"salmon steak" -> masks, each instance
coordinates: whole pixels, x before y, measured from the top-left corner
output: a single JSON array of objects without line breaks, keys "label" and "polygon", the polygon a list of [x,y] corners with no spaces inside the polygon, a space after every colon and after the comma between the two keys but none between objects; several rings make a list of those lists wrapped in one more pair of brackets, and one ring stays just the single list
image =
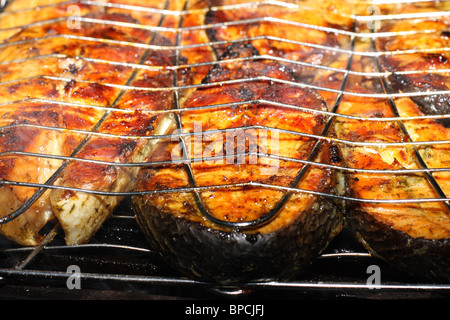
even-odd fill
[{"label": "salmon steak", "polygon": [[[360,117],[360,120],[338,118],[334,126],[336,137],[350,142],[340,146],[345,167],[363,170],[346,174],[347,191],[349,196],[363,201],[349,202],[345,212],[346,225],[373,256],[379,257],[406,274],[430,281],[446,282],[450,281],[450,211],[446,200],[450,193],[449,174],[449,140],[448,118],[442,117],[448,114],[448,94],[439,91],[448,90],[448,75],[446,71],[448,39],[444,30],[448,29],[446,18],[428,19],[404,19],[382,22],[377,31],[386,35],[358,44],[355,51],[380,53],[378,58],[355,56],[352,71],[385,72],[385,77],[356,76],[349,80],[345,91],[356,93],[343,99],[337,112],[344,115]],[[395,13],[410,13],[419,10],[412,5],[406,4],[402,7],[397,7]],[[420,8],[420,12],[437,11],[439,4],[424,4],[425,8]],[[387,97],[375,97],[376,93]],[[356,147],[353,143],[364,143]]]},{"label": "salmon steak", "polygon": [[[304,164],[308,159],[325,164],[331,163],[331,142],[316,139],[323,133],[328,119],[326,102],[316,91],[301,86],[298,71],[262,55],[263,46],[254,42],[237,42],[224,48],[213,46],[213,56],[207,59],[217,59],[197,88],[189,94],[180,106],[178,123],[171,140],[160,144],[149,161],[164,164],[147,168],[140,172],[137,191],[143,194],[132,199],[138,223],[152,245],[170,265],[188,276],[213,282],[232,283],[246,280],[289,279],[304,271],[314,257],[321,253],[342,228],[342,215],[333,199],[322,195],[335,193],[336,177],[332,170]],[[212,16],[208,12],[204,19],[209,23]],[[204,32],[211,41],[211,29]]]},{"label": "salmon steak", "polygon": [[[142,162],[151,152],[157,141],[148,137],[164,134],[173,120],[166,114],[154,112],[173,108],[172,93],[168,90],[151,90],[155,88],[169,88],[173,86],[174,70],[169,69],[175,62],[175,55],[169,50],[151,50],[158,46],[169,48],[174,39],[172,34],[162,35],[137,27],[142,25],[171,27],[176,22],[174,18],[156,14],[150,16],[142,12],[117,8],[80,4],[75,6],[80,17],[89,18],[89,22],[72,19],[74,6],[56,1],[46,1],[41,10],[37,3],[19,0],[11,2],[0,19],[4,38],[0,48],[0,98],[2,119],[0,172],[2,182],[14,181],[20,184],[2,184],[0,192],[1,203],[0,216],[7,218],[18,210],[24,211],[9,222],[1,225],[0,232],[9,239],[23,245],[35,246],[42,240],[41,229],[49,222],[58,221],[64,230],[67,244],[87,243],[121,200],[119,196],[104,196],[110,192],[124,192],[132,190],[139,167],[124,167],[119,164]],[[133,1],[137,5],[163,8],[161,2]],[[34,185],[60,186],[60,188],[39,188]],[[172,9],[179,10],[178,2],[171,2]],[[26,27],[18,27],[18,23],[25,23]]]}]

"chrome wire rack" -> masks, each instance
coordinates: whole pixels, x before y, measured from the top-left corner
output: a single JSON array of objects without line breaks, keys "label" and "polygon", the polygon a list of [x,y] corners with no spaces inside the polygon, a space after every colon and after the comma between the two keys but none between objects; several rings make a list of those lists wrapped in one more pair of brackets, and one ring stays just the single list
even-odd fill
[{"label": "chrome wire rack", "polygon": [[[13,101],[3,98],[0,108],[23,103],[40,103],[103,112],[104,116],[89,129],[41,125],[37,123],[2,122],[1,133],[16,128],[30,128],[83,137],[82,141],[70,154],[61,155],[2,149],[0,157],[26,157],[61,161],[60,165],[45,183],[0,180],[2,186],[33,188],[37,190],[22,205],[0,219],[0,224],[7,224],[21,216],[49,190],[58,189],[110,197],[123,197],[127,198],[88,245],[68,246],[63,244],[59,225],[49,225],[44,241],[36,247],[23,248],[4,240],[0,247],[1,261],[0,276],[5,288],[22,284],[45,285],[52,283],[64,286],[68,276],[67,267],[74,264],[83,266],[82,281],[97,289],[138,289],[156,296],[172,295],[205,296],[211,291],[232,296],[246,294],[268,294],[280,290],[288,295],[321,294],[354,297],[378,297],[382,295],[432,297],[450,294],[450,285],[425,283],[400,274],[370,255],[343,232],[322,255],[313,262],[314,267],[301,279],[291,282],[246,283],[234,288],[220,287],[183,278],[164,264],[139,233],[129,201],[135,195],[189,192],[194,194],[202,212],[212,222],[229,227],[252,228],[272,219],[283,205],[287,195],[294,193],[304,193],[354,203],[381,204],[405,204],[450,203],[444,187],[434,175],[450,171],[449,167],[430,167],[421,152],[422,148],[445,147],[450,144],[449,138],[429,140],[417,139],[405,124],[414,121],[446,120],[450,114],[430,115],[419,114],[403,115],[398,109],[396,99],[450,95],[450,90],[434,90],[395,92],[390,89],[389,77],[397,75],[449,74],[450,68],[387,71],[380,65],[380,58],[402,55],[446,53],[449,47],[379,51],[374,41],[402,36],[441,33],[440,29],[384,31],[379,27],[388,22],[429,18],[444,19],[450,15],[450,1],[356,1],[356,10],[333,10],[330,18],[347,21],[346,25],[323,26],[305,22],[266,16],[216,23],[184,24],[186,18],[211,12],[242,11],[258,8],[271,8],[305,12],[317,10],[312,4],[294,1],[233,1],[229,4],[202,6],[203,2],[167,1],[164,6],[146,6],[97,1],[45,1],[38,7],[13,8],[0,13],[0,21],[8,21],[8,27],[0,27],[0,50],[39,43],[50,43],[57,40],[86,42],[147,51],[164,51],[176,62],[172,65],[147,65],[143,60],[137,63],[98,57],[49,52],[23,57],[0,57],[0,86],[11,86],[27,81],[71,85],[75,78],[69,74],[55,75],[43,68],[34,73],[15,77],[2,76],[2,67],[31,62],[60,61],[65,59],[132,70],[134,75],[140,71],[170,71],[175,76],[172,85],[151,87],[132,84],[131,80],[122,83],[76,78],[76,83],[87,86],[96,85],[117,90],[123,94],[132,91],[142,93],[166,92],[174,96],[174,108],[167,110],[139,110],[150,116],[172,115],[176,120],[177,132],[149,135],[133,134],[119,135],[98,130],[110,114],[132,114],[136,110],[118,109],[114,103],[93,105],[79,101],[63,101],[40,96],[28,96]],[[264,126],[256,126],[208,130],[200,134],[222,134],[250,129],[258,129],[310,139],[317,144],[307,160],[259,152],[207,157],[203,161],[215,161],[230,157],[253,156],[297,163],[304,165],[290,186],[253,182],[202,187],[197,185],[191,164],[197,159],[189,157],[185,141],[199,133],[183,131],[181,113],[239,107],[257,104],[317,114],[324,117],[327,122],[321,135]],[[173,189],[138,191],[133,190],[113,191],[72,187],[55,184],[69,163],[76,161],[125,168],[148,168],[173,164],[184,165],[191,186]],[[297,186],[309,167],[334,170],[346,174],[364,173],[371,174],[414,175],[425,177],[434,191],[434,197],[415,197],[390,199],[366,198],[301,189]],[[181,101],[184,92],[201,88],[262,81],[312,89],[328,97],[328,110],[315,110],[285,103],[260,99],[235,103],[184,108]],[[235,223],[216,220],[205,208],[199,195],[202,191],[226,189],[235,187],[258,187],[284,191],[285,195],[275,208],[259,220]],[[186,84],[179,80],[177,75],[184,70],[238,62],[268,60],[306,70],[307,75],[314,74],[340,80],[318,83],[307,78],[297,81],[287,81],[263,76],[210,83],[201,82]],[[180,140],[183,146],[185,158],[174,160],[131,162],[112,162],[78,157],[82,148],[93,137],[118,138],[125,140],[168,141]],[[417,166],[397,169],[371,169],[316,162],[316,154],[322,142],[330,142],[344,147],[374,150],[393,150],[397,148],[412,150]],[[252,57],[221,60],[207,60],[184,63],[182,57],[185,51],[209,48],[214,52],[233,43],[249,43],[263,41],[304,48],[323,56],[334,56],[331,62],[304,61],[267,53]],[[252,25],[262,23],[314,31],[325,37],[337,38],[337,44],[317,43],[263,34],[229,40],[208,40],[198,43],[190,43],[185,39],[194,34],[207,34],[213,29]],[[142,43],[81,35],[76,33],[50,33],[38,37],[28,36],[26,31],[62,23],[83,26],[107,26],[164,35],[173,42],[162,45],[153,41]],[[336,121],[356,121],[362,124],[373,122],[399,124],[404,138],[397,141],[359,141],[337,136],[333,128]],[[341,112],[342,103],[350,97],[386,100],[394,116],[354,114]],[[93,10],[135,13],[142,17],[157,16],[158,23],[150,24],[133,21],[94,18],[87,13]],[[367,284],[367,266],[372,264],[383,265],[383,270],[387,270],[386,281],[373,291]],[[51,10],[58,7],[58,13],[42,21],[24,21],[16,18],[27,12]],[[352,84],[356,79],[376,83],[377,92],[357,90]],[[354,68],[363,58],[372,61],[371,68]],[[0,8],[4,9],[15,0],[0,2]],[[10,37],[21,32],[25,32],[25,37]],[[409,9],[405,14],[402,10],[406,5]],[[331,264],[337,267],[330,271]]]}]

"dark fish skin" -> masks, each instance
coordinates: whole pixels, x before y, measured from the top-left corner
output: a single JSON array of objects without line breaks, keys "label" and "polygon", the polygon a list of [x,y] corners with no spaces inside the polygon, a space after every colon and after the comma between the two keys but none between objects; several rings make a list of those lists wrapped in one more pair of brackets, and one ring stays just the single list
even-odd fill
[{"label": "dark fish skin", "polygon": [[[437,74],[429,74],[417,76],[394,74],[388,78],[393,92],[421,92],[444,91],[448,90],[448,87],[443,85],[439,85],[445,77]],[[450,95],[444,94],[438,94],[434,95],[412,96],[411,98],[425,115],[439,115],[450,114]],[[434,119],[437,123],[442,124],[445,128],[450,128],[450,118],[445,118],[443,119]]]},{"label": "dark fish skin", "polygon": [[406,275],[410,276],[414,279],[418,279],[440,283],[448,283],[450,280],[450,239],[436,240],[412,237],[405,233],[395,229],[388,224],[382,222],[366,212],[353,208],[350,214],[346,215],[345,224],[346,228],[353,231],[355,236],[374,257],[378,257]]}]

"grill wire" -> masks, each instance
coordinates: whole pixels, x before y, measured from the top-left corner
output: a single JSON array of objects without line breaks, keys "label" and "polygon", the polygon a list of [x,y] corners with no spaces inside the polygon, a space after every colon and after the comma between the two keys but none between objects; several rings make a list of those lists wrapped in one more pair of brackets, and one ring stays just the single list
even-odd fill
[{"label": "grill wire", "polygon": [[[103,86],[117,88],[125,92],[129,90],[174,92],[176,108],[169,110],[147,111],[153,115],[173,114],[177,120],[178,129],[182,129],[180,116],[181,112],[237,107],[249,104],[261,104],[295,110],[313,112],[327,117],[327,123],[321,136],[262,126],[245,127],[207,131],[207,133],[223,133],[249,129],[261,129],[314,139],[316,143],[314,150],[306,160],[249,152],[232,156],[254,156],[301,163],[303,168],[290,187],[253,182],[203,187],[197,187],[191,164],[194,159],[186,158],[178,160],[137,163],[116,163],[82,159],[77,157],[81,144],[70,157],[17,151],[2,152],[0,156],[22,156],[60,160],[64,163],[46,183],[40,184],[17,181],[0,181],[2,185],[38,188],[37,192],[11,214],[0,219],[0,224],[5,224],[17,218],[33,205],[47,189],[61,189],[106,196],[121,196],[128,197],[88,245],[65,246],[59,236],[60,225],[50,226],[45,240],[35,248],[22,248],[3,240],[0,241],[0,255],[3,261],[0,266],[0,284],[49,284],[62,285],[71,274],[66,271],[69,264],[85,264],[94,271],[81,273],[82,281],[105,288],[138,288],[153,294],[192,294],[192,289],[202,296],[204,290],[235,296],[248,293],[282,291],[289,295],[315,292],[319,289],[334,295],[373,297],[381,293],[432,296],[450,293],[450,285],[422,283],[399,274],[374,258],[358,245],[350,241],[344,231],[314,263],[314,268],[303,278],[293,282],[246,283],[233,288],[219,287],[183,278],[169,268],[147,247],[147,243],[137,229],[128,198],[136,195],[187,192],[192,192],[204,215],[214,222],[228,226],[231,224],[214,219],[203,206],[199,193],[208,190],[249,186],[269,188],[286,192],[285,196],[275,208],[259,220],[230,225],[242,228],[253,227],[271,219],[283,205],[287,195],[294,193],[304,193],[358,203],[424,203],[441,202],[449,206],[449,200],[435,179],[432,173],[449,172],[450,168],[428,168],[416,147],[449,145],[449,140],[386,142],[362,142],[340,139],[330,135],[330,127],[335,119],[399,123],[406,137],[411,137],[403,122],[415,120],[446,119],[450,114],[400,117],[394,98],[450,94],[450,90],[391,93],[385,78],[394,74],[449,73],[448,69],[384,72],[379,64],[379,57],[405,54],[447,52],[450,48],[393,51],[377,51],[374,44],[377,38],[414,34],[420,32],[431,33],[435,30],[391,32],[380,32],[374,27],[367,32],[329,28],[269,17],[233,21],[223,24],[182,27],[181,22],[184,15],[211,11],[244,9],[262,5],[295,8],[299,4],[270,0],[257,3],[251,2],[219,7],[176,11],[93,1],[68,1],[63,4],[81,4],[109,8],[113,8],[180,17],[180,25],[176,28],[94,19],[86,17],[70,17],[76,22],[90,24],[103,24],[177,35],[175,45],[155,45],[69,35],[49,35],[42,38],[0,43],[0,48],[58,38],[86,41],[99,41],[120,46],[138,47],[147,50],[175,51],[175,65],[171,67],[129,63],[89,58],[82,58],[87,61],[129,67],[135,70],[172,70],[176,76],[178,70],[246,60],[271,60],[314,69],[334,72],[343,78],[339,89],[264,77],[260,77],[180,86],[175,75],[173,87],[148,88],[99,82]],[[170,164],[183,164],[192,186],[178,189],[122,192],[111,192],[71,188],[53,184],[70,161],[86,161],[118,167],[149,167]],[[425,176],[436,191],[436,198],[365,199],[301,189],[297,186],[307,168],[312,166],[348,173],[416,174]],[[183,109],[178,96],[183,90],[254,81],[282,83],[297,87],[308,88],[337,95],[332,111],[314,110],[272,101],[260,100]],[[257,40],[264,40],[292,44],[348,56],[346,68],[341,68],[286,59],[269,55],[189,64],[178,63],[181,50],[204,47],[217,47],[238,42],[246,43]],[[303,42],[263,35],[231,41],[220,41],[187,45],[181,45],[181,33],[252,23],[267,22],[305,28],[347,37],[351,45],[348,49]],[[315,162],[315,153],[324,140],[347,146],[360,147],[412,147],[421,168],[392,170],[372,170]],[[340,103],[345,96],[388,99],[395,117],[365,117],[338,113]],[[363,16],[339,14],[354,20],[355,24],[430,17],[442,18],[450,15],[450,11]],[[347,84],[350,76],[361,76],[371,79],[379,79],[383,93],[365,93],[348,91]],[[86,140],[90,137],[118,137],[107,133],[27,124],[4,125],[0,130],[25,127],[84,135]],[[24,102],[32,102],[65,105],[74,107],[102,110],[106,113],[131,111],[114,109],[114,104],[108,107],[30,97],[24,100],[7,102],[2,105]],[[365,268],[371,264],[383,265],[383,270],[388,270],[380,291],[367,289]],[[121,139],[169,140],[176,138],[182,143],[195,134],[181,131],[177,134],[146,136],[120,136]],[[369,57],[378,61],[378,70],[354,71],[351,67],[353,57]],[[68,16],[15,27],[10,29],[23,29],[66,21]],[[63,54],[50,54],[42,56],[0,62],[0,65],[44,58],[72,58]],[[32,78],[68,83],[73,79],[42,74]],[[357,50],[355,41],[369,39],[372,44],[372,51]],[[0,83],[4,85],[16,83],[31,78],[23,78]],[[326,265],[335,265],[336,274],[326,269]],[[222,156],[207,158],[203,160],[221,160]],[[1,1],[0,8],[4,8],[8,1]],[[190,293],[181,293],[185,288]],[[9,30],[0,28],[0,32]]]}]

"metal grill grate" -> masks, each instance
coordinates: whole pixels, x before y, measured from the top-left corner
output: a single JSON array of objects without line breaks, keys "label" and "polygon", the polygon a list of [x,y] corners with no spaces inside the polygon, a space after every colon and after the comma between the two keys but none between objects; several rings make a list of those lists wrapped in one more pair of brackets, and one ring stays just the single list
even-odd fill
[{"label": "metal grill grate", "polygon": [[[362,15],[345,12],[334,13],[339,17],[353,20],[351,29],[326,27],[271,17],[247,19],[219,24],[183,26],[184,17],[192,14],[231,10],[242,10],[264,6],[296,10],[301,4],[278,1],[244,2],[231,5],[196,9],[189,9],[187,1],[181,10],[170,10],[168,1],[163,9],[93,1],[69,1],[56,4],[42,5],[40,9],[62,6],[76,5],[160,15],[159,24],[151,25],[93,18],[86,16],[64,16],[0,29],[0,34],[63,22],[119,27],[170,35],[174,40],[173,45],[154,44],[155,35],[148,44],[68,34],[52,34],[37,38],[1,42],[0,49],[26,44],[49,41],[57,38],[143,49],[161,51],[173,54],[174,66],[151,66],[144,64],[145,58],[136,63],[53,53],[0,62],[0,66],[42,59],[80,59],[89,62],[133,69],[133,75],[123,84],[77,79],[77,83],[95,84],[120,90],[120,96],[131,90],[141,92],[166,92],[174,95],[175,107],[169,110],[145,111],[151,115],[174,115],[180,133],[145,136],[139,135],[118,136],[123,139],[160,141],[178,139],[183,145],[185,158],[178,160],[131,163],[89,160],[78,157],[78,153],[91,137],[117,138],[117,135],[98,131],[107,116],[114,113],[131,113],[135,111],[114,108],[119,98],[109,105],[95,105],[46,99],[28,96],[25,100],[4,102],[0,107],[24,102],[54,104],[89,110],[100,110],[105,114],[92,130],[38,125],[25,123],[4,125],[1,130],[24,127],[82,135],[84,139],[69,156],[18,151],[3,151],[0,156],[17,156],[61,160],[62,164],[44,184],[19,181],[0,181],[5,186],[37,188],[37,192],[10,214],[0,219],[0,224],[6,224],[16,219],[32,206],[48,189],[60,189],[102,196],[131,197],[136,195],[188,192],[194,193],[198,205],[205,217],[220,225],[243,228],[252,228],[273,218],[291,193],[303,193],[356,203],[387,204],[448,203],[448,198],[432,174],[449,172],[450,168],[429,168],[417,148],[449,145],[449,140],[415,141],[403,123],[410,121],[448,119],[450,115],[426,115],[400,116],[395,99],[450,94],[450,91],[391,92],[386,80],[389,76],[426,73],[447,74],[450,69],[391,71],[384,71],[379,62],[380,57],[419,53],[447,52],[449,48],[414,49],[391,51],[376,51],[375,39],[422,33],[432,34],[440,30],[408,30],[382,32],[373,27],[375,23],[395,20],[448,17],[450,11],[438,9],[424,13],[419,8],[417,12]],[[83,272],[82,279],[96,284],[101,283],[142,286],[149,291],[178,287],[214,290],[223,293],[243,293],[254,290],[263,291],[282,290],[291,294],[320,289],[351,296],[375,296],[379,292],[369,290],[365,282],[365,268],[372,263],[381,263],[347,238],[344,232],[314,263],[315,267],[304,278],[294,282],[247,283],[238,288],[217,288],[205,283],[185,279],[163,264],[138,232],[129,204],[126,200],[94,238],[91,244],[79,246],[65,246],[59,234],[59,224],[49,231],[44,241],[37,248],[21,248],[6,241],[2,245],[0,253],[4,258],[0,271],[0,275],[5,283],[34,283],[44,281],[65,282],[68,276],[66,269],[72,259],[85,264],[88,271],[91,266],[93,272]],[[317,143],[308,159],[299,159],[260,153],[235,154],[231,157],[253,156],[299,163],[304,165],[290,186],[285,186],[254,182],[203,187],[197,186],[191,165],[194,159],[187,156],[185,141],[196,134],[182,131],[181,112],[239,107],[248,104],[259,104],[314,113],[327,117],[327,123],[323,132],[319,135],[262,126],[210,130],[206,133],[223,133],[248,129],[262,129],[311,139]],[[70,161],[96,163],[120,168],[149,167],[173,164],[183,164],[189,178],[190,187],[166,190],[128,191],[119,192],[73,188],[54,184]],[[397,175],[424,175],[437,192],[435,197],[417,197],[397,199],[370,199],[318,192],[299,188],[299,183],[309,167],[335,170],[345,173],[379,173]],[[273,101],[259,100],[184,109],[179,97],[185,90],[264,80],[268,83],[284,83],[297,87],[314,89],[332,96],[329,111],[315,110]],[[181,84],[177,72],[190,68],[205,67],[248,60],[271,60],[319,72],[332,72],[340,77],[339,86],[318,85],[313,81],[295,82],[281,80],[264,76],[211,83]],[[258,220],[240,223],[217,220],[207,212],[199,195],[202,191],[251,186],[284,191],[284,196],[275,208]],[[335,65],[316,64],[267,54],[252,57],[183,64],[180,59],[183,50],[206,48],[216,49],[234,43],[254,42],[259,40],[288,44],[335,54],[342,58],[342,63]],[[412,147],[420,166],[416,168],[388,170],[369,169],[322,163],[315,161],[316,152],[324,140],[344,146],[374,148]],[[245,37],[231,41],[212,41],[201,43],[182,44],[183,34],[241,25],[249,25],[262,22],[318,31],[344,38],[349,47],[326,45],[264,35]],[[337,137],[329,131],[336,120],[348,121],[399,123],[408,141],[392,142],[362,142]],[[449,285],[425,284],[398,274],[387,266],[382,270],[389,270],[388,281],[380,286],[383,292],[426,295],[449,294]],[[361,97],[389,100],[395,117],[352,115],[339,112],[344,97]],[[132,85],[133,76],[141,70],[169,70],[174,74],[172,86],[152,88]],[[69,84],[74,78],[45,74],[44,68],[41,74],[4,81],[0,85],[10,85],[32,79]],[[359,92],[348,85],[353,76],[378,81],[382,90],[378,92]],[[378,69],[356,70],[352,68],[354,59],[374,59]],[[15,11],[4,11],[0,17],[14,16],[37,8],[22,8]],[[165,18],[172,18],[178,21],[174,27],[161,24]],[[330,263],[343,267],[335,269],[336,273],[323,268]],[[99,267],[109,261],[111,272],[99,271]],[[351,276],[345,270],[349,263],[357,269]],[[368,40],[371,44],[370,50],[360,44]],[[202,159],[206,161],[224,159],[220,156]],[[434,1],[416,1],[420,4],[434,3]],[[122,265],[123,257],[127,257],[127,263]],[[395,5],[400,6],[405,3],[395,1]],[[135,273],[129,275],[130,265]],[[442,7],[447,9],[447,4],[443,0]],[[362,29],[361,24],[372,27]],[[393,3],[376,3],[381,6]],[[48,265],[43,260],[51,261]]]}]

